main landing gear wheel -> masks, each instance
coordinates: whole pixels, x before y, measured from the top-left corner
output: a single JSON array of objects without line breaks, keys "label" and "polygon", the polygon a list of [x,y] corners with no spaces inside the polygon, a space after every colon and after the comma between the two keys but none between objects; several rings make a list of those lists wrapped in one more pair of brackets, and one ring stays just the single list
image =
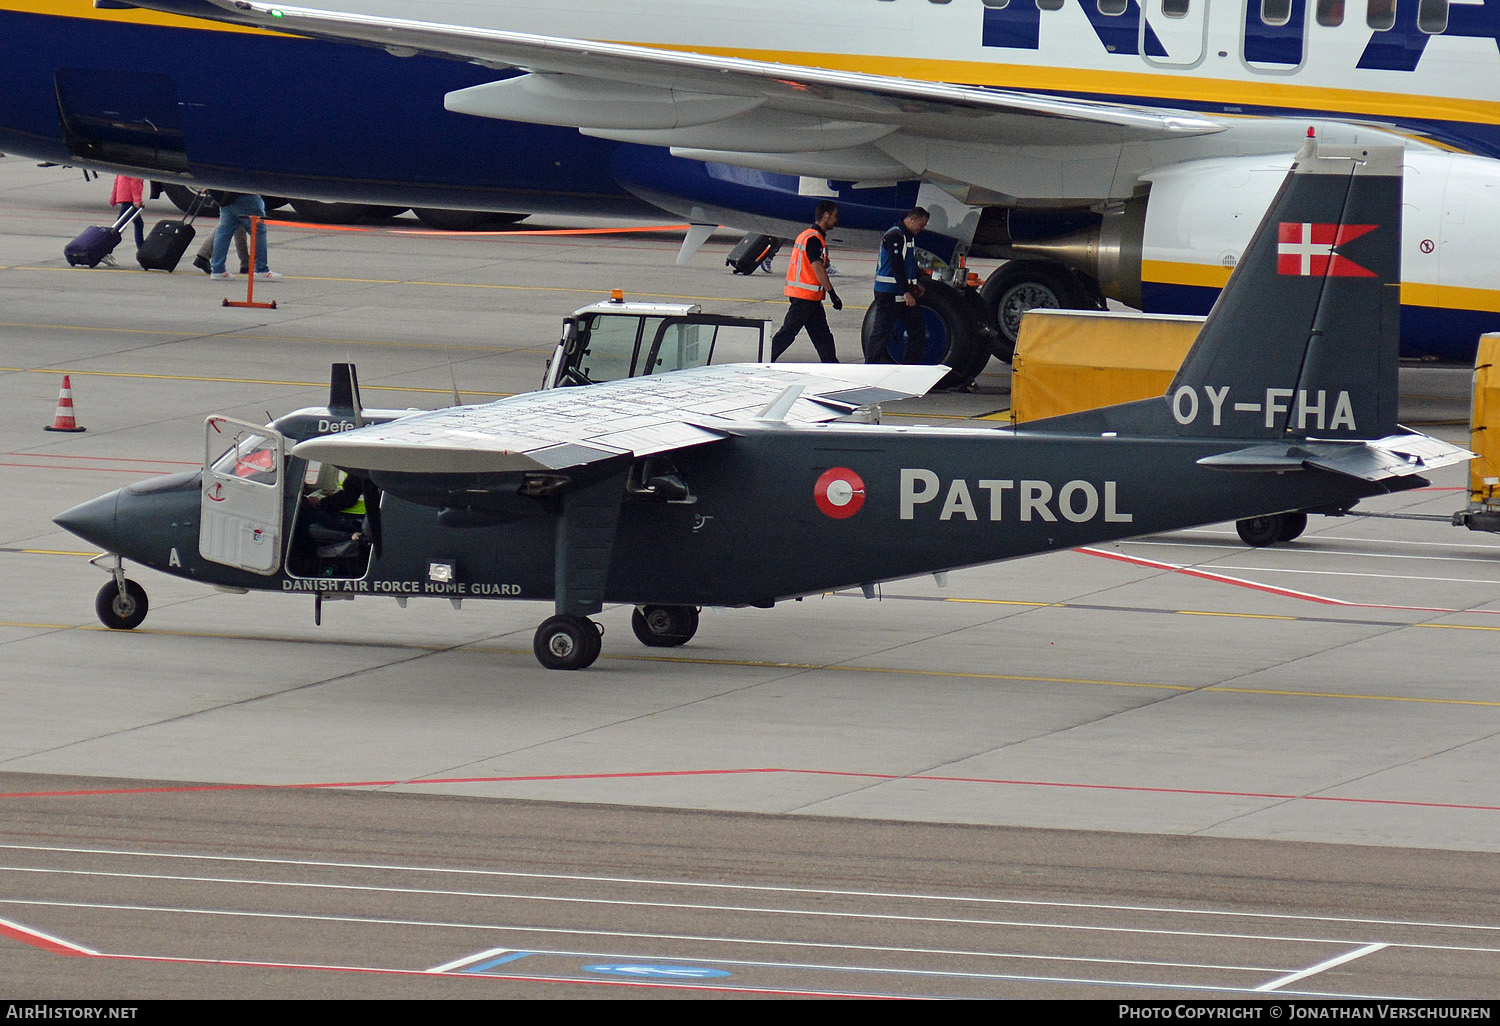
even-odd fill
[{"label": "main landing gear wheel", "polygon": [[[986,344],[981,322],[967,300],[956,289],[941,282],[927,281],[918,304],[922,311],[927,335],[926,347],[918,363],[930,365],[945,364],[953,370],[935,386],[940,389],[963,388],[981,371],[988,358],[982,347]],[[893,341],[879,354],[880,362],[904,363],[907,335],[904,325],[897,321]],[[875,316],[875,303],[866,312],[861,328],[862,350],[869,351]]]},{"label": "main landing gear wheel", "polygon": [[639,607],[632,613],[631,626],[640,643],[650,647],[675,647],[686,643],[694,636],[699,624],[699,608],[691,606],[676,606],[649,605]]},{"label": "main landing gear wheel", "polygon": [[1291,512],[1244,519],[1236,523],[1237,532],[1245,544],[1255,547],[1269,546],[1274,543],[1291,541],[1300,536],[1307,526],[1308,518],[1306,512]]},{"label": "main landing gear wheel", "polygon": [[1308,523],[1308,515],[1304,512],[1293,512],[1282,514],[1283,524],[1277,538],[1277,542],[1286,542],[1294,540],[1304,532]]},{"label": "main landing gear wheel", "polygon": [[982,287],[981,294],[994,315],[1000,334],[993,340],[994,356],[1007,363],[1012,361],[1023,314],[1030,309],[1091,309],[1097,306],[1075,275],[1062,266],[1047,261],[1029,260],[1010,260],[992,273]]},{"label": "main landing gear wheel", "polygon": [[102,587],[96,597],[96,612],[101,622],[108,628],[118,630],[132,630],[143,622],[148,612],[149,604],[145,590],[134,581],[126,579],[123,594],[115,581],[111,580]]},{"label": "main landing gear wheel", "polygon": [[580,670],[594,664],[602,649],[602,630],[598,624],[586,617],[558,615],[546,619],[538,628],[534,638],[534,652],[539,662],[547,669]]}]

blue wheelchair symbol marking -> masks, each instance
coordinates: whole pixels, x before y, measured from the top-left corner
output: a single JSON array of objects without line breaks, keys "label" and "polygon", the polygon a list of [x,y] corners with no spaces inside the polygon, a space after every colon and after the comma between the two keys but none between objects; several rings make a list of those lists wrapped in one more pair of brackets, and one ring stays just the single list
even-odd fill
[{"label": "blue wheelchair symbol marking", "polygon": [[731,973],[723,970],[696,966],[634,964],[601,964],[582,967],[587,971],[612,975],[642,978],[689,979],[705,979],[729,977]]}]

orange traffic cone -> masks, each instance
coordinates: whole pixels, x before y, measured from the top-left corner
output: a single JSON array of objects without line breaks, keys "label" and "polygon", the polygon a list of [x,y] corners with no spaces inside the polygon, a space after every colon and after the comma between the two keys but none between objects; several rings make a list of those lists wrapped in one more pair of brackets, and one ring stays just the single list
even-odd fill
[{"label": "orange traffic cone", "polygon": [[70,377],[65,374],[60,391],[53,424],[44,429],[49,431],[70,432],[83,432],[87,428],[80,427],[76,422],[70,384]]}]

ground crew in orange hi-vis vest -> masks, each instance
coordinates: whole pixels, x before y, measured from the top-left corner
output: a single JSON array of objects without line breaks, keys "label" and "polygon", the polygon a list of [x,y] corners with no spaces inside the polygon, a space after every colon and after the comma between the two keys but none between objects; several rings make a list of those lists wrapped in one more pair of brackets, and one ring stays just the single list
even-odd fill
[{"label": "ground crew in orange hi-vis vest", "polygon": [[822,362],[838,363],[834,339],[828,324],[822,301],[826,293],[836,311],[842,310],[843,304],[830,282],[827,271],[827,245],[825,233],[838,224],[838,208],[832,201],[823,200],[817,206],[814,213],[814,224],[797,237],[789,263],[785,291],[790,305],[783,324],[773,337],[771,349],[773,362],[792,345],[798,333],[805,327]]}]

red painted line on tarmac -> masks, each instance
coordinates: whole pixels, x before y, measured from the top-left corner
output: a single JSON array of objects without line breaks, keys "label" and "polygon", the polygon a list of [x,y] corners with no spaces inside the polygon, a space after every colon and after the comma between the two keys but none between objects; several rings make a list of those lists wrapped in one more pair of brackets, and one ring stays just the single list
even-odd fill
[{"label": "red painted line on tarmac", "polygon": [[579,236],[686,231],[690,226],[686,224],[636,226],[611,228],[563,229],[462,230],[462,231],[384,226],[337,225],[269,219],[264,223],[270,226],[340,232],[415,235],[426,235],[447,237],[460,236]]},{"label": "red painted line on tarmac", "polygon": [[98,952],[72,943],[6,919],[0,919],[0,935],[54,954],[73,956],[99,956]]},{"label": "red painted line on tarmac", "polygon": [[72,460],[102,462],[120,462],[165,465],[197,466],[201,465],[200,461],[185,461],[139,458],[131,458],[59,454],[51,453],[0,452],[0,456],[6,456],[22,458],[44,457],[51,459]]},{"label": "red painted line on tarmac", "polygon": [[912,775],[777,767],[502,776],[268,784],[191,785],[138,788],[21,792],[0,794],[0,799],[102,796],[256,790],[339,789],[456,784],[585,781],[775,774],[802,776],[823,776],[896,782],[903,781],[937,782],[1176,795],[1300,801],[1500,812],[1500,806],[1446,802],[1328,796],[1057,781],[916,774]]},{"label": "red painted line on tarmac", "polygon": [[1451,614],[1455,613],[1500,614],[1500,610],[1482,609],[1465,609],[1354,602],[1265,584],[1214,572],[1083,546],[1072,551],[1154,569],[1164,570],[1189,576],[1296,599],[1346,608],[1380,609]]},{"label": "red painted line on tarmac", "polygon": [[49,469],[66,470],[72,472],[91,472],[128,473],[138,475],[157,476],[174,472],[170,471],[154,471],[137,468],[90,467],[35,463],[0,462],[0,467],[9,467],[35,469]]}]

